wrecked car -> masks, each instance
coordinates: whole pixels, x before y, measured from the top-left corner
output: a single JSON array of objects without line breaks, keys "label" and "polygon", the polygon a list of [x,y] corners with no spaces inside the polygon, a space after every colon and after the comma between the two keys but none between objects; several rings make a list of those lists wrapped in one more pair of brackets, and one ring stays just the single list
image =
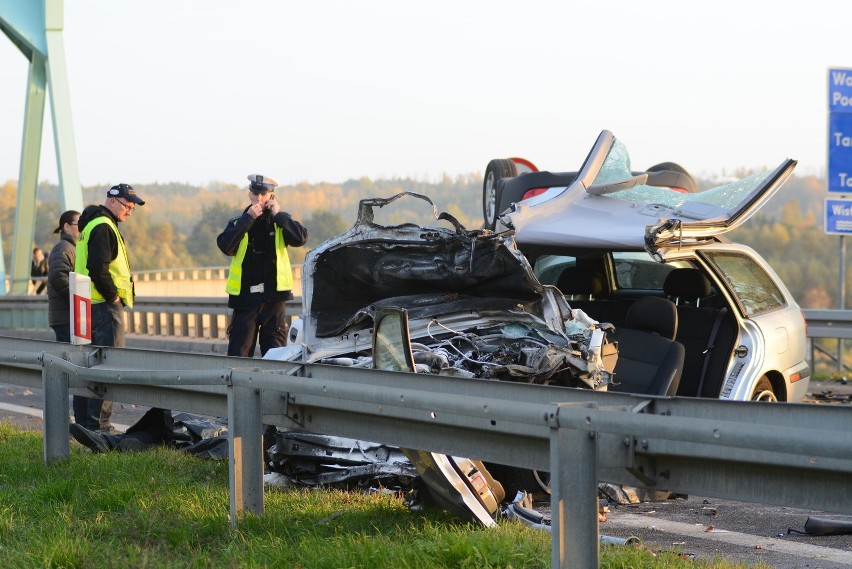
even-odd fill
[{"label": "wrecked car", "polygon": [[[487,230],[467,230],[450,214],[440,213],[426,196],[405,192],[392,197],[361,201],[357,222],[350,230],[321,244],[307,255],[303,267],[303,313],[291,326],[290,346],[275,349],[267,357],[296,361],[372,367],[372,332],[375,316],[385,307],[404,308],[408,315],[416,372],[598,389],[606,389],[617,357],[615,346],[607,341],[605,330],[582,313],[573,310],[557,288],[540,284],[526,258],[516,249],[511,235],[497,235]],[[375,209],[383,208],[402,198],[420,200],[430,205],[437,223],[433,228],[413,224],[382,225],[374,221]]]},{"label": "wrecked car", "polygon": [[[608,389],[617,359],[617,347],[609,341],[606,329],[580,311],[571,308],[557,287],[541,284],[509,234],[499,235],[484,229],[468,230],[449,214],[441,213],[427,196],[403,192],[393,197],[362,200],[355,225],[350,230],[319,245],[306,256],[302,271],[303,312],[291,325],[290,345],[269,350],[264,358],[334,365],[392,369],[483,380],[510,381],[600,390]],[[400,449],[417,472],[421,494],[411,506],[435,505],[491,526],[507,491],[481,461],[410,449]],[[383,448],[375,444],[322,436],[317,440],[328,448],[306,467],[305,456],[292,456],[293,437],[313,436],[281,431],[271,452],[273,469],[288,476],[288,484],[332,479],[337,484],[357,479],[362,469],[395,477],[393,484],[406,484],[406,473],[400,482],[399,461],[391,460],[376,464],[372,458],[359,463],[362,448]],[[403,336],[410,359],[387,366],[373,336],[378,322],[388,313],[404,319]],[[376,211],[393,205],[398,200],[414,200],[431,208],[435,226],[377,222]],[[346,464],[350,455],[358,464]],[[298,448],[307,448],[303,439]]]},{"label": "wrecked car", "polygon": [[[579,308],[597,321],[613,323],[616,331],[630,329],[630,308],[652,297],[671,301],[675,309],[659,301],[657,311],[674,310],[677,318],[664,332],[685,348],[680,381],[671,383],[667,395],[743,400],[801,402],[808,389],[810,371],[806,361],[805,321],[801,310],[776,273],[756,251],[723,236],[749,219],[789,178],[797,162],[787,159],[774,168],[701,191],[686,169],[668,161],[641,172],[633,171],[627,147],[609,131],[603,131],[576,172],[539,172],[529,160],[499,159],[489,162],[483,185],[483,223],[499,232],[510,230],[540,282],[557,286],[573,308]],[[610,391],[618,390],[620,371],[636,365],[636,357],[622,344]]]}]

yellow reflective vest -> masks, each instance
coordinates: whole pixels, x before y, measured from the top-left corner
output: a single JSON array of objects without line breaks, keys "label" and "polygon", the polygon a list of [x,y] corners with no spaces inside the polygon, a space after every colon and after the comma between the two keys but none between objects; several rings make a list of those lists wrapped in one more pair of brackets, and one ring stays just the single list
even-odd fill
[{"label": "yellow reflective vest", "polygon": [[[292,290],[293,284],[292,272],[282,228],[276,225],[274,230],[276,259],[276,291],[282,291]],[[226,292],[230,295],[238,296],[241,290],[242,276],[242,266],[248,246],[248,232],[242,238],[236,253],[232,259],[229,270],[229,274],[226,284]]]},{"label": "yellow reflective vest", "polygon": [[[75,263],[75,272],[89,277],[89,272],[87,267],[89,238],[92,230],[98,225],[107,224],[117,236],[118,246],[118,253],[115,259],[109,264],[109,271],[118,293],[125,306],[132,309],[133,303],[133,287],[125,243],[115,223],[109,216],[104,215],[96,218],[89,222],[80,234],[77,244],[77,253]],[[91,295],[92,303],[102,303],[106,300],[92,281],[91,286]]]}]

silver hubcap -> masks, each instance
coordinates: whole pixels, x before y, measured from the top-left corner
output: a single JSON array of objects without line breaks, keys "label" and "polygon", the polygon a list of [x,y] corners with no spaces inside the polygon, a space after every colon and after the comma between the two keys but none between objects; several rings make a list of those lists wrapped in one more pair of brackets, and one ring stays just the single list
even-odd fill
[{"label": "silver hubcap", "polygon": [[755,401],[760,401],[777,402],[777,398],[772,390],[764,390],[756,393],[752,400]]},{"label": "silver hubcap", "polygon": [[496,192],[493,172],[488,174],[486,181],[485,199],[486,213],[486,221],[492,224],[495,220],[496,211]]}]

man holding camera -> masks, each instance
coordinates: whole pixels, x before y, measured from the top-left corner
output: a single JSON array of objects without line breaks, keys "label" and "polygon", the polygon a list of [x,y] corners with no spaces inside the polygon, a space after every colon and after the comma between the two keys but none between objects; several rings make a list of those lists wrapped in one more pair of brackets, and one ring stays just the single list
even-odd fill
[{"label": "man holding camera", "polygon": [[292,298],[293,277],[286,247],[304,245],[307,240],[307,229],[281,209],[273,194],[278,182],[274,179],[258,174],[248,175],[250,204],[240,216],[229,220],[224,230],[217,238],[217,245],[222,252],[232,258],[226,288],[229,297],[228,306],[234,310],[228,330],[229,339],[228,356],[253,357],[259,334],[261,356],[271,348],[286,345],[288,327],[286,321],[285,302]]}]

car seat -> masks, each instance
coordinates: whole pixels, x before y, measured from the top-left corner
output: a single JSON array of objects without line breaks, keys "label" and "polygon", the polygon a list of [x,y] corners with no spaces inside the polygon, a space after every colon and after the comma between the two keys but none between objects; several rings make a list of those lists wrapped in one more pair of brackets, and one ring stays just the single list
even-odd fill
[{"label": "car seat", "polygon": [[595,296],[600,294],[603,288],[600,277],[584,267],[571,266],[563,269],[556,281],[557,288],[566,296],[571,308],[579,309],[595,320],[600,320],[600,304],[594,301]]},{"label": "car seat", "polygon": [[658,297],[646,296],[634,302],[627,313],[625,325],[616,329],[613,337],[618,344],[618,359],[616,364],[614,381],[608,386],[610,391],[633,393],[648,395],[662,395],[673,396],[677,391],[684,363],[685,353],[684,346],[675,340],[678,326],[678,315],[676,305],[669,300]]},{"label": "car seat", "polygon": [[683,345],[687,356],[684,364],[681,382],[677,392],[678,396],[697,397],[703,396],[718,397],[721,381],[736,335],[736,329],[733,318],[726,308],[713,308],[708,305],[702,305],[702,301],[712,294],[712,284],[700,270],[695,268],[678,268],[671,271],[666,278],[663,287],[666,296],[677,303],[678,327],[675,339]]}]

